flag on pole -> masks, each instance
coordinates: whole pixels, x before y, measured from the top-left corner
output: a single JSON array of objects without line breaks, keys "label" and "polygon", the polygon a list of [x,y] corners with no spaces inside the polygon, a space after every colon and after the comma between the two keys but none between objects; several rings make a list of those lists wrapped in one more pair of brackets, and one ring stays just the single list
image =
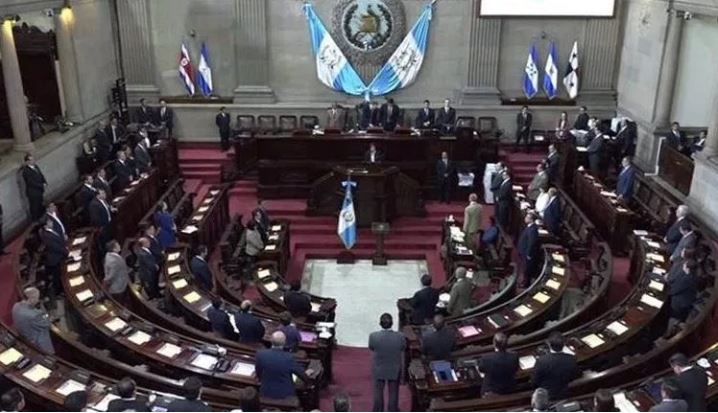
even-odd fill
[{"label": "flag on pole", "polygon": [[579,62],[577,45],[577,41],[575,41],[572,48],[563,82],[566,89],[570,98],[573,99],[578,95],[579,81],[579,77],[578,73],[579,69]]},{"label": "flag on pole", "polygon": [[199,74],[198,83],[200,90],[205,97],[211,97],[213,90],[212,73],[211,69],[208,50],[205,43],[203,41],[201,48],[200,60],[198,66],[198,70]]},{"label": "flag on pole", "polygon": [[342,208],[339,214],[337,232],[346,249],[351,249],[356,241],[356,220],[352,195],[352,187],[356,186],[356,182],[351,181],[349,177],[346,181],[342,182],[342,185],[345,189],[345,195]]},{"label": "flag on pole", "polygon": [[529,99],[533,98],[539,90],[539,73],[537,65],[538,59],[538,53],[534,43],[532,44],[529,50],[523,78],[523,89],[525,96]]},{"label": "flag on pole", "polygon": [[556,65],[557,57],[555,45],[552,40],[549,47],[549,52],[547,57],[543,82],[543,87],[546,94],[549,99],[554,99],[558,93],[558,70]]},{"label": "flag on pole", "polygon": [[183,82],[188,94],[191,96],[193,96],[195,92],[195,87],[194,82],[193,71],[189,54],[187,48],[183,42],[181,45],[181,51],[179,57],[179,76]]}]

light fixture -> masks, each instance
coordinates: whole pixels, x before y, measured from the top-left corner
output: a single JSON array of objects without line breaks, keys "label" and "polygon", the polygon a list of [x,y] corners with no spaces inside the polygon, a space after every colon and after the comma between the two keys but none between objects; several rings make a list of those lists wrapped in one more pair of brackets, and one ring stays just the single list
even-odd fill
[{"label": "light fixture", "polygon": [[21,18],[19,15],[15,14],[16,15],[8,14],[3,16],[2,17],[2,21],[5,22],[17,23],[18,22],[22,19]]}]

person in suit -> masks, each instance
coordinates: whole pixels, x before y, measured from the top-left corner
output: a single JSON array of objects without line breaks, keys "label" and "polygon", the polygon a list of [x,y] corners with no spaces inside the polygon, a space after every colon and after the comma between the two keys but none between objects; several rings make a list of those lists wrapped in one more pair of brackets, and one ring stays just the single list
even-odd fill
[{"label": "person in suit", "polygon": [[527,189],[527,195],[529,199],[535,202],[539,194],[540,188],[548,186],[549,182],[549,177],[543,162],[539,162],[536,167],[536,173],[532,179]]},{"label": "person in suit", "polygon": [[97,193],[97,189],[94,185],[94,180],[93,176],[88,174],[82,177],[82,184],[79,191],[78,197],[84,211],[84,215],[89,222],[89,206],[90,202],[94,199]]},{"label": "person in suit", "polygon": [[311,300],[309,296],[301,291],[301,283],[299,280],[295,280],[290,283],[290,287],[289,291],[286,291],[284,295],[284,302],[287,309],[293,317],[305,317],[311,313]]},{"label": "person in suit", "polygon": [[376,145],[372,142],[369,146],[369,149],[365,153],[364,157],[364,161],[368,163],[380,163],[384,161],[384,153],[377,149]]},{"label": "person in suit", "polygon": [[136,393],[136,384],[131,378],[125,377],[120,380],[116,388],[119,399],[115,399],[109,402],[107,409],[108,412],[123,412],[127,411],[144,412],[150,411],[147,399],[143,396],[138,397]]},{"label": "person in suit", "polygon": [[284,311],[279,314],[279,318],[281,326],[279,330],[284,334],[286,338],[286,342],[284,348],[287,351],[292,352],[296,352],[301,342],[301,335],[297,327],[293,322],[291,313]]},{"label": "person in suit", "polygon": [[697,236],[693,229],[692,225],[686,221],[680,225],[679,229],[681,237],[672,253],[671,252],[670,261],[675,262],[679,260],[682,253],[684,249],[690,248],[691,249],[695,248],[697,241]]},{"label": "person in suit", "polygon": [[436,119],[436,124],[439,130],[442,135],[451,135],[454,131],[455,126],[456,122],[456,111],[451,105],[451,100],[447,98],[444,101],[444,105],[438,112]]},{"label": "person in suit", "polygon": [[239,390],[240,394],[239,397],[239,409],[243,412],[258,412],[262,411],[262,406],[261,404],[258,389],[249,386]]},{"label": "person in suit", "polygon": [[589,116],[587,112],[587,108],[584,106],[579,107],[579,113],[576,118],[574,123],[573,128],[579,130],[588,130],[589,128],[588,126]]},{"label": "person in suit", "polygon": [[561,203],[558,197],[556,188],[553,187],[548,189],[548,195],[549,199],[543,213],[543,220],[549,232],[555,236],[560,237],[561,233],[562,213]]},{"label": "person in suit", "polygon": [[158,274],[160,267],[150,249],[150,242],[148,238],[144,237],[139,239],[139,247],[136,253],[138,265],[138,276],[145,292],[150,299],[160,298],[161,296],[159,285],[159,278]]},{"label": "person in suit", "polygon": [[99,163],[103,164],[109,160],[117,149],[117,142],[112,140],[114,136],[108,135],[108,124],[104,119],[99,121],[98,121],[95,133],[93,138],[97,145],[97,155]]},{"label": "person in suit", "polygon": [[207,316],[209,320],[212,331],[224,338],[234,341],[239,340],[239,336],[232,325],[230,319],[230,315],[223,307],[223,300],[217,296],[212,297],[212,305],[207,311]]},{"label": "person in suit", "polygon": [[103,286],[111,296],[115,297],[118,301],[123,302],[126,291],[130,281],[130,270],[124,258],[120,255],[121,247],[119,243],[115,240],[111,240],[106,246],[107,252],[105,255],[103,264],[104,272]]},{"label": "person in suit", "polygon": [[182,393],[183,399],[178,399],[171,401],[167,407],[167,411],[172,412],[208,412],[212,411],[211,407],[201,400],[202,382],[197,376],[190,376],[184,380],[182,387]]},{"label": "person in suit", "polygon": [[126,163],[131,172],[132,176],[131,182],[139,177],[140,173],[139,168],[138,170],[137,162],[134,156],[132,149],[129,145],[123,145],[122,150],[125,154]]},{"label": "person in suit", "polygon": [[151,123],[155,120],[155,116],[153,111],[150,107],[146,105],[146,102],[144,98],[141,98],[139,102],[140,104],[136,112],[137,123],[146,125]]},{"label": "person in suit", "polygon": [[467,271],[465,267],[458,267],[455,271],[454,276],[455,280],[450,291],[450,298],[447,307],[448,313],[452,316],[458,316],[462,315],[464,310],[471,307],[471,296],[473,289],[471,281],[466,278]]},{"label": "person in suit", "polygon": [[551,399],[555,400],[563,398],[567,396],[568,384],[580,375],[580,371],[578,367],[575,355],[564,353],[564,338],[560,332],[553,332],[548,339],[549,352],[539,357],[536,363],[532,380],[535,387],[541,387],[547,390]]},{"label": "person in suit", "polygon": [[671,124],[671,128],[666,138],[666,144],[676,150],[683,152],[685,146],[687,142],[686,136],[685,132],[680,130],[680,125],[678,122],[674,122]]},{"label": "person in suit", "polygon": [[173,246],[177,242],[176,233],[177,228],[173,216],[169,211],[166,202],[161,202],[153,218],[158,231],[157,237],[160,244],[163,249]]},{"label": "person in suit", "polygon": [[681,321],[685,321],[692,309],[697,297],[698,292],[696,271],[697,265],[695,261],[691,259],[687,259],[682,262],[676,271],[671,271],[666,279],[668,286],[668,294],[670,298],[670,314],[671,318]]},{"label": "person in suit", "polygon": [[563,140],[568,138],[570,134],[570,127],[567,112],[563,111],[560,116],[557,122],[556,121],[555,135],[558,140]]},{"label": "person in suit", "polygon": [[371,121],[371,103],[365,100],[355,106],[357,120],[357,130],[365,130],[368,128]]},{"label": "person in suit", "polygon": [[108,155],[112,156],[123,142],[125,141],[125,137],[126,131],[124,127],[120,125],[116,117],[111,117],[109,124],[105,129],[105,133],[109,139],[112,145],[112,147]]},{"label": "person in suit", "polygon": [[436,306],[439,300],[440,291],[432,287],[432,277],[428,274],[423,274],[420,280],[422,285],[421,289],[417,291],[409,301],[412,308],[411,319],[411,323],[418,325],[425,324],[432,318],[435,313]]},{"label": "person in suit", "polygon": [[545,412],[550,411],[550,399],[548,391],[544,388],[539,387],[532,392],[531,403],[531,411],[536,412]]},{"label": "person in suit", "polygon": [[440,202],[450,203],[451,193],[451,187],[454,180],[455,172],[455,168],[453,162],[449,160],[448,153],[444,151],[441,154],[441,159],[437,161],[436,168],[437,178],[439,193],[439,198]]},{"label": "person in suit", "polygon": [[253,220],[252,220],[247,223],[245,233],[245,253],[252,263],[256,261],[257,257],[261,254],[265,247],[262,234],[258,227],[257,223]]},{"label": "person in suit", "polygon": [[370,104],[370,108],[369,127],[381,127],[382,123],[381,109],[378,102],[372,101]]},{"label": "person in suit", "polygon": [[88,394],[86,390],[78,390],[72,392],[65,396],[63,403],[63,407],[65,411],[76,412],[83,412],[87,411],[88,398]]},{"label": "person in suit", "polygon": [[256,355],[256,375],[260,382],[259,395],[262,397],[272,399],[283,399],[296,396],[296,392],[293,378],[293,374],[297,376],[304,382],[308,383],[313,372],[311,369],[304,370],[296,360],[294,355],[284,350],[286,343],[286,338],[283,332],[279,331],[275,331],[271,337],[271,348],[259,350]]},{"label": "person in suit", "polygon": [[172,109],[168,107],[166,102],[163,98],[159,102],[160,106],[157,112],[156,124],[166,127],[168,133],[168,137],[173,137],[174,114]]},{"label": "person in suit", "polygon": [[497,191],[497,215],[500,225],[504,228],[508,228],[510,223],[510,215],[513,199],[512,181],[508,172],[505,169],[502,175],[502,180]]},{"label": "person in suit", "polygon": [[632,199],[636,172],[636,169],[634,168],[630,157],[624,157],[622,160],[622,169],[618,176],[616,191],[619,199],[628,202]]},{"label": "person in suit", "polygon": [[603,175],[601,170],[603,155],[604,138],[602,133],[599,130],[587,146],[586,151],[591,172],[597,176]]},{"label": "person in suit", "polygon": [[525,144],[526,153],[530,150],[531,140],[532,115],[529,111],[527,106],[523,106],[521,110],[516,117],[516,137],[515,150],[518,151],[520,143],[523,140]]},{"label": "person in suit", "polygon": [[42,217],[44,210],[44,191],[47,186],[47,182],[43,174],[40,169],[36,164],[34,157],[29,153],[24,156],[25,165],[22,168],[22,175],[25,186],[25,192],[29,205],[31,221],[35,221]]},{"label": "person in suit", "polygon": [[685,400],[681,399],[681,391],[678,384],[674,378],[667,378],[661,384],[661,402],[650,408],[649,412],[684,412],[688,411],[688,404]]},{"label": "person in suit", "polygon": [[117,158],[113,165],[115,173],[115,181],[117,186],[120,190],[126,188],[135,178],[135,172],[133,167],[128,160],[127,155],[122,149],[117,152]]},{"label": "person in suit", "polygon": [[527,213],[524,218],[525,227],[520,235],[518,243],[518,253],[524,265],[524,277],[523,284],[526,288],[538,274],[541,260],[540,253],[540,240],[538,230],[538,226],[535,222],[536,218],[533,213]]},{"label": "person in suit", "polygon": [[240,306],[240,311],[235,314],[235,324],[239,332],[239,342],[249,344],[262,343],[265,332],[265,328],[260,319],[251,312],[252,306],[252,302],[249,300],[244,300]]},{"label": "person in suit", "polygon": [[675,374],[675,381],[679,390],[687,404],[687,411],[696,412],[707,411],[706,396],[708,384],[708,377],[704,369],[689,362],[688,358],[683,353],[676,353],[668,360],[671,368]]},{"label": "person in suit", "polygon": [[491,176],[491,180],[490,189],[493,195],[494,202],[496,203],[498,199],[498,191],[503,180],[503,172],[508,169],[502,161],[498,161],[495,166],[495,172]]},{"label": "person in suit", "polygon": [[54,303],[54,298],[57,294],[61,293],[63,289],[61,281],[62,267],[69,256],[69,252],[66,246],[66,239],[54,229],[54,222],[48,219],[40,233],[40,238],[45,248],[44,255],[45,276],[49,282],[50,289],[49,294],[51,299],[51,303]]},{"label": "person in suit", "polygon": [[627,119],[622,119],[620,128],[615,137],[616,143],[618,145],[621,157],[631,156],[632,158],[635,154],[636,140],[636,129],[635,124]]},{"label": "person in suit", "polygon": [[190,268],[193,275],[200,285],[207,291],[212,291],[214,287],[213,282],[213,277],[207,262],[208,250],[204,244],[197,247],[197,254],[191,259]]},{"label": "person in suit", "polygon": [[558,185],[559,175],[560,159],[560,155],[556,149],[555,144],[549,144],[549,151],[547,157],[545,161],[547,167],[546,167],[550,183],[554,185]]},{"label": "person in suit", "polygon": [[148,173],[152,165],[152,159],[147,146],[145,140],[140,140],[136,145],[134,149],[134,158],[136,162],[136,167],[140,173]]},{"label": "person in suit", "polygon": [[673,253],[682,237],[682,235],[680,232],[680,228],[684,222],[687,222],[687,217],[689,213],[689,208],[685,205],[679,205],[676,210],[675,214],[676,218],[675,222],[669,227],[663,240],[666,244],[666,249],[669,254]]},{"label": "person in suit", "polygon": [[261,226],[265,231],[269,231],[271,222],[267,208],[264,200],[260,198],[257,202],[257,206],[253,212],[253,215],[256,216],[258,215],[258,221],[261,225]]},{"label": "person in suit", "polygon": [[345,122],[345,118],[344,109],[340,108],[337,102],[333,102],[331,106],[327,111],[327,120],[325,128],[328,129],[335,129],[344,130]]},{"label": "person in suit", "polygon": [[597,412],[618,412],[612,392],[606,389],[600,389],[595,392],[593,403],[593,407],[592,411]]},{"label": "person in suit", "polygon": [[489,224],[483,232],[481,236],[481,241],[482,247],[485,246],[494,245],[498,241],[499,235],[499,229],[494,216],[489,216]]},{"label": "person in suit", "polygon": [[373,399],[373,412],[385,411],[384,396],[384,388],[388,386],[388,403],[386,407],[388,411],[399,411],[398,400],[399,381],[403,364],[403,354],[406,347],[406,340],[403,334],[392,330],[393,320],[391,314],[385,313],[380,316],[380,325],[382,330],[371,333],[369,337],[368,346],[372,353],[372,377],[374,382]]},{"label": "person in suit", "polygon": [[103,190],[99,190],[95,198],[89,205],[89,218],[90,226],[102,229],[101,230],[99,236],[99,242],[103,245],[111,239],[112,233],[112,213],[116,210],[108,204],[106,200],[106,195]]},{"label": "person in suit", "polygon": [[6,412],[19,412],[24,411],[26,405],[23,393],[16,387],[12,387],[0,396],[0,410]]},{"label": "person in suit", "polygon": [[67,240],[67,232],[65,227],[62,221],[59,216],[57,205],[53,202],[47,203],[46,210],[45,219],[51,221],[53,225],[53,228],[55,231],[62,239]]},{"label": "person in suit", "polygon": [[265,245],[269,243],[269,224],[268,220],[269,219],[265,220],[266,216],[266,211],[263,211],[257,208],[252,211],[252,218],[256,228],[260,235],[263,243]]},{"label": "person in suit", "polygon": [[433,109],[431,109],[429,100],[424,100],[424,108],[420,109],[418,113],[415,121],[415,125],[417,129],[432,129],[434,126],[435,118],[435,114]]},{"label": "person in suit", "polygon": [[484,375],[484,380],[482,386],[482,395],[493,394],[499,394],[499,395],[512,393],[515,389],[516,383],[516,374],[519,368],[519,358],[517,354],[513,352],[507,351],[508,343],[508,336],[501,332],[497,332],[493,337],[494,352],[483,355],[480,359],[479,364],[479,369]]},{"label": "person in suit", "polygon": [[464,210],[464,217],[462,230],[465,235],[465,242],[468,247],[475,252],[477,245],[476,241],[477,234],[481,225],[481,217],[482,207],[478,202],[478,195],[474,193],[469,195],[469,205]]},{"label": "person in suit", "polygon": [[421,348],[422,356],[430,360],[448,360],[456,346],[456,331],[452,328],[446,327],[443,315],[437,314],[433,320],[433,331],[427,331],[422,338]]},{"label": "person in suit", "polygon": [[97,191],[102,190],[105,192],[107,198],[110,199],[112,198],[111,186],[109,182],[106,177],[106,170],[103,168],[99,168],[96,173],[93,181],[93,185]]},{"label": "person in suit", "polygon": [[225,112],[225,107],[221,107],[219,112],[215,118],[215,123],[218,128],[219,133],[221,141],[221,145],[222,151],[227,151],[230,145],[229,142],[231,130],[230,124],[231,122],[230,115]]},{"label": "person in suit", "polygon": [[543,187],[539,189],[539,194],[534,205],[534,210],[539,217],[543,218],[544,216],[545,210],[548,205],[550,198],[548,193],[549,187]]},{"label": "person in suit", "polygon": [[396,105],[393,98],[387,98],[386,103],[381,106],[380,113],[381,124],[385,131],[393,131],[397,126],[398,121],[400,113],[400,109],[398,105]]},{"label": "person in suit", "polygon": [[12,308],[12,317],[13,325],[19,334],[29,343],[35,346],[46,354],[50,355],[54,354],[54,349],[50,334],[50,330],[51,322],[46,311],[41,307],[40,293],[38,289],[34,287],[28,287],[23,290],[23,299],[14,304]]}]

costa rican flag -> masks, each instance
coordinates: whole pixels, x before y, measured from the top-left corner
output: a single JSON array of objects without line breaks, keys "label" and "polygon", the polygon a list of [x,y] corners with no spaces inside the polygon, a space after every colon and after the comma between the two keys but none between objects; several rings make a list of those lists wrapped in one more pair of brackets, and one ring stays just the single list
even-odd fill
[{"label": "costa rican flag", "polygon": [[194,82],[193,69],[191,64],[191,60],[186,46],[182,42],[181,47],[181,51],[179,57],[179,75],[184,84],[188,94],[192,97],[195,93],[195,86]]}]

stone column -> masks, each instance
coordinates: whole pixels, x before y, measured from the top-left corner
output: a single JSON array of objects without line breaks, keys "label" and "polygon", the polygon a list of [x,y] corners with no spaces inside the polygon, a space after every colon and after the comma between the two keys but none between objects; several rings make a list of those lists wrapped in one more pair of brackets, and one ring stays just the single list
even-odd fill
[{"label": "stone column", "polygon": [[84,112],[81,98],[73,38],[74,16],[72,9],[68,8],[63,8],[60,12],[55,14],[56,38],[58,53],[59,64],[62,87],[66,111],[63,115],[70,120],[74,122],[80,122],[84,121]]},{"label": "stone column", "polygon": [[661,67],[661,72],[659,81],[654,120],[655,125],[659,127],[667,126],[670,122],[670,118],[673,100],[674,89],[678,67],[678,62],[680,50],[681,37],[683,25],[683,18],[677,15],[676,11],[674,10],[669,13],[668,28]]},{"label": "stone column", "polygon": [[158,95],[159,91],[155,79],[154,59],[152,49],[152,41],[150,23],[150,5],[148,0],[123,0],[117,2],[118,26],[120,31],[122,62],[123,71],[127,86],[128,93],[137,98]]},{"label": "stone column", "polygon": [[713,100],[713,104],[712,111],[713,114],[709,122],[707,132],[707,137],[704,148],[702,152],[707,156],[711,156],[718,155],[718,95],[716,95]]},{"label": "stone column", "polygon": [[276,99],[273,91],[268,83],[269,75],[267,29],[267,0],[235,0],[236,23],[235,54],[237,87],[234,91],[234,103],[273,103]]},{"label": "stone column", "polygon": [[471,17],[467,82],[466,86],[461,92],[461,104],[500,104],[500,94],[498,88],[498,73],[500,52],[501,30],[502,19],[498,18],[480,18],[478,10],[480,0],[472,0]]},{"label": "stone column", "polygon": [[14,146],[15,150],[25,152],[34,150],[34,146],[31,140],[27,109],[19,64],[15,46],[13,31],[13,22],[9,20],[5,20],[0,27],[0,53],[2,57],[3,74],[7,103],[14,139]]}]

